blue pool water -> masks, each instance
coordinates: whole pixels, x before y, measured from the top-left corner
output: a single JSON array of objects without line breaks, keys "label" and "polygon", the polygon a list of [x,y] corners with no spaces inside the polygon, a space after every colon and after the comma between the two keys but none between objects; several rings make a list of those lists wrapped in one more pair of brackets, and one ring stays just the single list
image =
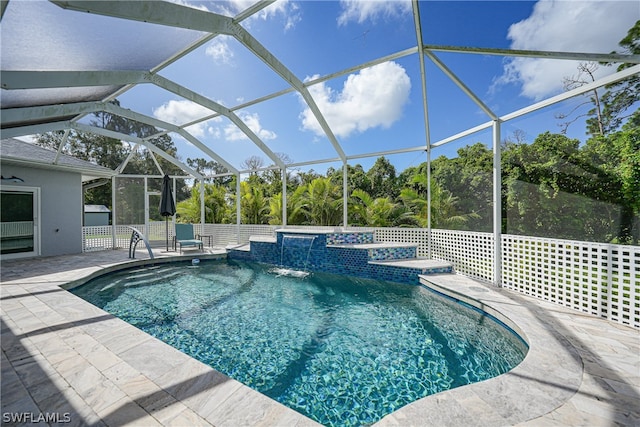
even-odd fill
[{"label": "blue pool water", "polygon": [[305,278],[284,277],[271,274],[265,265],[227,261],[203,261],[197,266],[176,263],[111,273],[72,290],[75,294],[216,369],[325,425],[350,426],[371,424],[399,408],[420,398],[445,390],[494,377],[511,369],[523,360],[528,348],[521,339],[485,314],[416,286],[316,273]]}]

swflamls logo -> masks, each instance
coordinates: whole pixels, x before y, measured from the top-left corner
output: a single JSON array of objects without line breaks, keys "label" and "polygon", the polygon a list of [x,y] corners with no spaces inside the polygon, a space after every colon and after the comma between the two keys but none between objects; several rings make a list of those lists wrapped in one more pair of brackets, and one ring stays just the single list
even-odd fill
[{"label": "swflamls logo", "polygon": [[43,413],[21,412],[4,412],[2,415],[2,419],[3,423],[38,423],[42,422],[49,423],[67,423],[71,422],[71,414],[67,412],[63,413],[52,412],[52,413],[47,412]]}]

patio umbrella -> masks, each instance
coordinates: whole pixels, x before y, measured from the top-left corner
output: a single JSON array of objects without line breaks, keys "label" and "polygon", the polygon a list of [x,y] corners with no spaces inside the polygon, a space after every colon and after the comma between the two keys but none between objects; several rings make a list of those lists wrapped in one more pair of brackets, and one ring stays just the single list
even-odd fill
[{"label": "patio umbrella", "polygon": [[166,221],[166,247],[167,253],[169,248],[168,241],[168,217],[173,216],[176,210],[171,187],[171,180],[169,176],[165,175],[163,179],[162,189],[160,202],[159,209],[161,215],[165,217]]}]

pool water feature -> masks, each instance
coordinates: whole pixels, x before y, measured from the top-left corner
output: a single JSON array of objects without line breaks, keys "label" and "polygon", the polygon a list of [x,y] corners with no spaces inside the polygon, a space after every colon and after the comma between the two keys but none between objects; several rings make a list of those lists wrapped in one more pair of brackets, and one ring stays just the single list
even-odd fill
[{"label": "pool water feature", "polygon": [[265,265],[231,261],[202,261],[199,266],[173,263],[111,273],[72,290],[75,294],[225,374],[325,425],[344,426],[371,424],[388,414],[420,398],[449,389],[497,376],[513,368],[524,358],[528,348],[520,338],[484,313],[438,295],[422,287],[319,273],[303,278],[273,276]]},{"label": "pool water feature", "polygon": [[[290,276],[300,278],[304,278],[310,274],[307,270],[312,247],[317,236],[297,235],[283,235],[281,240],[280,261],[279,267],[275,267],[268,271],[279,276]],[[292,253],[300,252],[307,255],[303,257],[298,255],[297,258],[304,259],[304,261],[301,266],[294,266],[295,268],[287,268],[284,263],[286,247]],[[287,242],[292,242],[288,244]]]},{"label": "pool water feature", "polygon": [[[305,270],[308,264],[312,246],[317,236],[295,235],[282,235],[281,249],[280,266],[284,267],[284,256],[285,248],[289,248],[296,252],[301,252],[305,253],[304,262],[301,269]],[[291,242],[288,245],[287,242]]]}]

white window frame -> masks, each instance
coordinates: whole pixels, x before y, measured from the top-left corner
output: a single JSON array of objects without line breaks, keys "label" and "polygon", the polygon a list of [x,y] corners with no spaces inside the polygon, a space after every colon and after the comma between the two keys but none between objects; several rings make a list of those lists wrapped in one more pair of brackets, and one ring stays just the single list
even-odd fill
[{"label": "white window frame", "polygon": [[4,260],[21,258],[36,257],[41,255],[41,187],[35,187],[11,185],[2,185],[0,188],[0,192],[15,192],[32,193],[34,206],[33,207],[34,216],[33,223],[33,229],[34,247],[33,251],[10,254],[2,254],[0,257]]}]

